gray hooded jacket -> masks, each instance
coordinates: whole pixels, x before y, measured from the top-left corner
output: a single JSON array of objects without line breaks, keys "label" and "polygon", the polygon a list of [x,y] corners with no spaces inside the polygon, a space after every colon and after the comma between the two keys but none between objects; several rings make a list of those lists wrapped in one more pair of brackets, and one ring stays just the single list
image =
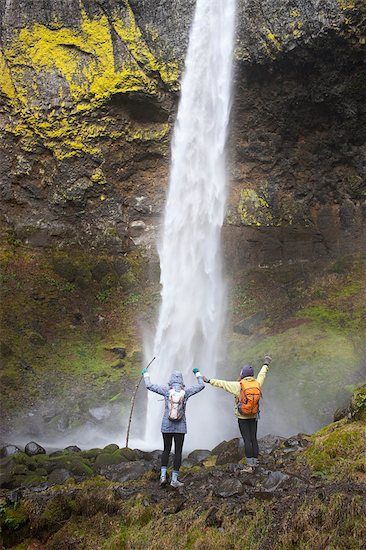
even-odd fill
[{"label": "gray hooded jacket", "polygon": [[[205,386],[202,377],[198,377],[198,384],[186,388],[184,385],[182,373],[179,371],[173,371],[168,384],[164,385],[151,384],[149,373],[144,374],[144,379],[146,387],[149,390],[164,396],[165,406],[161,426],[161,433],[187,433],[185,409],[187,400],[193,395],[203,390]],[[177,390],[185,389],[184,408],[184,413],[182,418],[178,421],[173,421],[169,420],[169,391],[172,387]]]}]

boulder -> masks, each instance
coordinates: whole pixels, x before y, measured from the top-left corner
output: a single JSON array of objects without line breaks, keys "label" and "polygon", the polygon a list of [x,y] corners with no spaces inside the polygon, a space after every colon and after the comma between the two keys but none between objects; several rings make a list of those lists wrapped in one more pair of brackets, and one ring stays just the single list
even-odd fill
[{"label": "boulder", "polygon": [[263,487],[268,491],[273,491],[277,489],[285,482],[289,479],[289,475],[286,474],[279,471],[270,471],[267,480],[263,483]]},{"label": "boulder", "polygon": [[219,455],[221,452],[226,446],[228,442],[225,440],[224,440],[212,449],[211,454],[214,455]]},{"label": "boulder", "polygon": [[81,449],[77,446],[73,445],[65,448],[64,451],[71,453],[76,453],[81,452]]},{"label": "boulder", "polygon": [[245,455],[244,448],[242,444],[242,440],[238,438],[234,438],[227,443],[222,449],[217,458],[216,464],[220,465],[239,462]]},{"label": "boulder", "polygon": [[145,473],[152,470],[152,464],[146,461],[142,460],[137,460],[137,461],[121,463],[122,464],[103,466],[100,470],[100,474],[108,479],[112,481],[119,482],[124,482],[138,479]]},{"label": "boulder", "polygon": [[21,452],[21,449],[15,445],[6,445],[0,449],[0,458],[4,458],[10,456],[19,452]]},{"label": "boulder", "polygon": [[119,446],[117,444],[113,444],[113,443],[108,445],[103,448],[103,452],[112,453],[113,453],[119,449]]},{"label": "boulder", "polygon": [[239,495],[243,493],[243,486],[239,479],[235,478],[226,478],[228,479],[221,480],[215,488],[214,490],[214,494],[219,497],[226,498],[236,495]]},{"label": "boulder", "polygon": [[126,353],[126,348],[120,347],[116,347],[114,348],[110,348],[109,351],[113,353],[119,357],[120,359],[124,359],[126,357],[127,351]]},{"label": "boulder", "polygon": [[105,453],[103,452],[96,457],[94,464],[94,469],[95,471],[99,471],[103,468],[109,465],[117,465],[123,462],[127,462],[127,459],[125,457],[115,453]]},{"label": "boulder", "polygon": [[63,483],[72,477],[72,475],[69,470],[68,470],[64,468],[56,468],[56,469],[52,471],[48,477],[48,484],[51,485],[59,485]]},{"label": "boulder", "polygon": [[279,448],[285,439],[285,438],[279,436],[271,435],[273,434],[269,434],[258,440],[259,449],[261,453],[271,454],[275,449]]},{"label": "boulder", "polygon": [[29,456],[34,456],[40,454],[46,454],[46,452],[44,448],[35,442],[34,441],[30,441],[25,447],[25,453]]},{"label": "boulder", "polygon": [[128,461],[134,461],[139,459],[140,458],[139,453],[132,449],[125,447],[115,451],[114,455],[116,455],[120,456],[124,458]]},{"label": "boulder", "polygon": [[210,455],[211,457],[211,451],[203,449],[198,449],[193,451],[188,455],[187,460],[193,465],[195,465],[206,460]]}]

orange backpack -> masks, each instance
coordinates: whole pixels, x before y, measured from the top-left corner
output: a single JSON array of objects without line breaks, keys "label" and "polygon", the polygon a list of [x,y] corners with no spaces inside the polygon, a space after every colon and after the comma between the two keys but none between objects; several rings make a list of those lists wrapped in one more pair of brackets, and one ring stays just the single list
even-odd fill
[{"label": "orange backpack", "polygon": [[247,380],[243,379],[239,382],[241,387],[237,406],[239,414],[246,416],[257,414],[259,411],[259,402],[261,395],[261,390],[259,382],[256,380]]}]

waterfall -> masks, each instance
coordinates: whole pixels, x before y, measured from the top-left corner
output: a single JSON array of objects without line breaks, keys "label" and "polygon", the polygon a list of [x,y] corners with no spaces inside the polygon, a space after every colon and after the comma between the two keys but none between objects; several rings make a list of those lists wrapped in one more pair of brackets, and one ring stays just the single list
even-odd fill
[{"label": "waterfall", "polygon": [[[225,286],[221,264],[220,237],[224,216],[226,193],[225,146],[230,107],[235,14],[235,0],[197,0],[196,8],[190,36],[181,89],[181,96],[172,141],[170,179],[159,251],[161,271],[161,304],[154,344],[154,353],[157,359],[153,366],[151,377],[154,383],[166,383],[172,370],[182,370],[186,386],[197,383],[192,371],[195,366],[209,376],[214,376],[221,353],[222,334],[225,320]],[[219,417],[218,407],[209,403],[213,396],[207,389],[191,399],[187,406],[188,434],[191,445],[207,445],[217,440],[214,429]],[[146,438],[156,446],[160,446],[160,425],[162,406],[157,395],[149,392]]]}]

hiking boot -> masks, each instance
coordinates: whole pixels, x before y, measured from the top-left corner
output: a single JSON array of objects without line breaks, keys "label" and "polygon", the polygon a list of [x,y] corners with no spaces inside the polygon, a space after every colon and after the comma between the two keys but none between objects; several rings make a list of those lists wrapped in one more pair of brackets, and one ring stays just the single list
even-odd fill
[{"label": "hiking boot", "polygon": [[184,486],[184,483],[183,483],[178,480],[172,480],[170,484],[171,486],[175,488],[179,488]]},{"label": "hiking boot", "polygon": [[165,487],[167,483],[167,480],[166,476],[161,476],[160,479],[160,485],[161,487]]}]

